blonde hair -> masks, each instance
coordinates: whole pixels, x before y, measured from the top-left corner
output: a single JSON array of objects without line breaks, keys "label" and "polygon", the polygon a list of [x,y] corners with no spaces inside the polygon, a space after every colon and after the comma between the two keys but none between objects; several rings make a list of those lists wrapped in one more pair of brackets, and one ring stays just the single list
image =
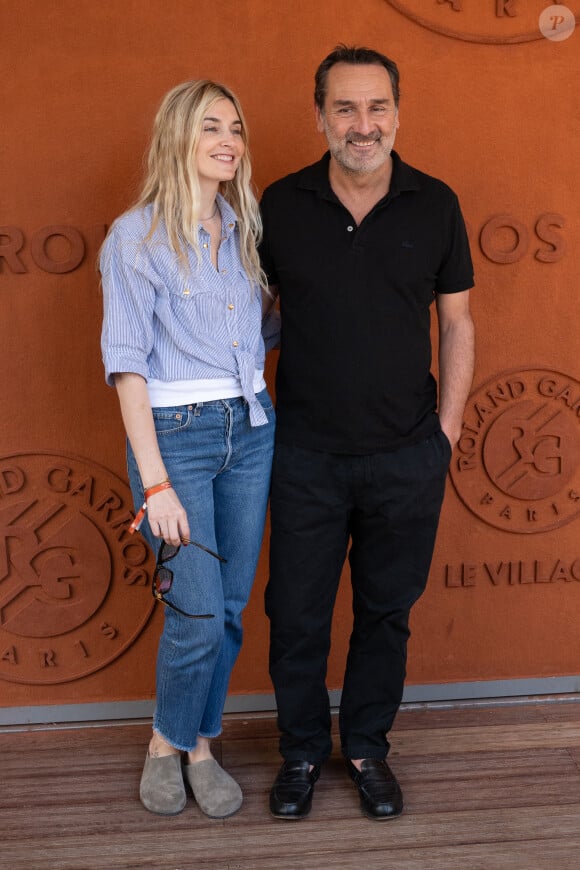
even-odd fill
[{"label": "blonde hair", "polygon": [[212,105],[220,99],[228,99],[234,106],[242,123],[241,134],[245,150],[233,180],[220,183],[219,191],[234,210],[238,218],[241,260],[250,280],[262,288],[267,286],[266,277],[261,267],[256,247],[261,238],[262,226],[259,208],[251,186],[251,162],[248,147],[248,132],[240,104],[235,94],[223,85],[209,80],[193,80],[177,85],[165,95],[156,116],[147,161],[147,174],[136,207],[153,206],[152,224],[146,240],[151,239],[160,221],[164,221],[170,245],[183,265],[187,266],[187,245],[192,247],[200,263],[201,257],[197,229],[200,216],[200,189],[195,158],[201,137],[203,121]]}]

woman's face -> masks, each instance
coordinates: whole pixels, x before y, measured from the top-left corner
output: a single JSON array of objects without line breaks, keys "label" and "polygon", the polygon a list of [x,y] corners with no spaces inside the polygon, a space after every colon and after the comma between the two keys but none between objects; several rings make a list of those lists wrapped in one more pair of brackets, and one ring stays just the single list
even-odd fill
[{"label": "woman's face", "polygon": [[233,179],[240,161],[245,151],[245,146],[242,135],[242,123],[234,105],[229,99],[223,98],[216,101],[209,109],[203,120],[201,136],[196,155],[197,167],[200,184],[209,183],[216,184]]}]

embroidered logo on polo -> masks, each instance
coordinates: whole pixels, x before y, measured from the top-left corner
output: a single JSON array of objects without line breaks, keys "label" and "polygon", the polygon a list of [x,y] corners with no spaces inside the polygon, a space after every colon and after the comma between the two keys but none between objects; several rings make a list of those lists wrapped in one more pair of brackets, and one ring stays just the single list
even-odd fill
[{"label": "embroidered logo on polo", "polygon": [[154,604],[149,588],[151,566],[149,552],[143,540],[127,534],[133,516],[131,495],[127,484],[107,469],[88,460],[64,455],[32,453],[0,457],[0,678],[20,683],[53,684],[76,680],[105,667],[121,655],[143,631]]},{"label": "embroidered logo on polo", "polygon": [[566,4],[550,4],[542,0],[386,0],[389,5],[416,23],[444,36],[470,42],[496,44],[522,43],[547,38],[558,42],[573,34],[575,24],[580,23],[580,2],[571,0]]},{"label": "embroidered logo on polo", "polygon": [[580,516],[580,382],[564,373],[534,368],[500,374],[477,389],[470,397],[466,407],[462,432],[451,466],[451,478],[461,500],[477,517],[495,528],[518,533],[537,533],[557,528]]}]

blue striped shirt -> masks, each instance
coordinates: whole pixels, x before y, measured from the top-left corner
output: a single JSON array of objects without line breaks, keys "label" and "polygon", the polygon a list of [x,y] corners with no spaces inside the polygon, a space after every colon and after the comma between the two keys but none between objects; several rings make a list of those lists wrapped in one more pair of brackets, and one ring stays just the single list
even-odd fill
[{"label": "blue striped shirt", "polygon": [[101,343],[107,383],[114,386],[114,373],[130,372],[159,381],[222,379],[234,376],[239,380],[243,396],[249,402],[251,425],[262,425],[268,420],[254,393],[254,372],[264,367],[265,350],[261,332],[261,293],[248,279],[241,262],[236,214],[219,193],[218,202],[222,217],[222,238],[218,255],[218,271],[212,264],[210,250],[210,235],[199,225],[199,238],[202,257],[199,266],[195,253],[189,250],[189,271],[185,270],[170,247],[164,223],[160,222],[151,240],[143,242],[151,226],[152,206],[133,210],[116,219],[103,247],[100,264],[104,296],[104,316]]}]

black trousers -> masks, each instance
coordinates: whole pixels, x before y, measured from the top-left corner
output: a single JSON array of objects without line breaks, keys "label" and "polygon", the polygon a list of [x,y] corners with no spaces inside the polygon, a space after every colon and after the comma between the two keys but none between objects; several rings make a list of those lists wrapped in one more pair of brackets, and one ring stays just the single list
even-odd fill
[{"label": "black trousers", "polygon": [[341,749],[346,758],[385,758],[389,748],[387,737],[402,698],[406,667],[409,612],[426,587],[451,453],[449,441],[440,430],[426,440],[391,452],[363,456],[330,454],[279,444],[275,450],[271,499],[270,579],[266,591],[266,611],[271,624],[270,672],[276,695],[281,753],[286,760],[305,760],[320,765],[331,754],[330,709],[326,680],[332,616],[340,576],[350,542],[349,554],[353,600],[353,624],[340,707]]}]

